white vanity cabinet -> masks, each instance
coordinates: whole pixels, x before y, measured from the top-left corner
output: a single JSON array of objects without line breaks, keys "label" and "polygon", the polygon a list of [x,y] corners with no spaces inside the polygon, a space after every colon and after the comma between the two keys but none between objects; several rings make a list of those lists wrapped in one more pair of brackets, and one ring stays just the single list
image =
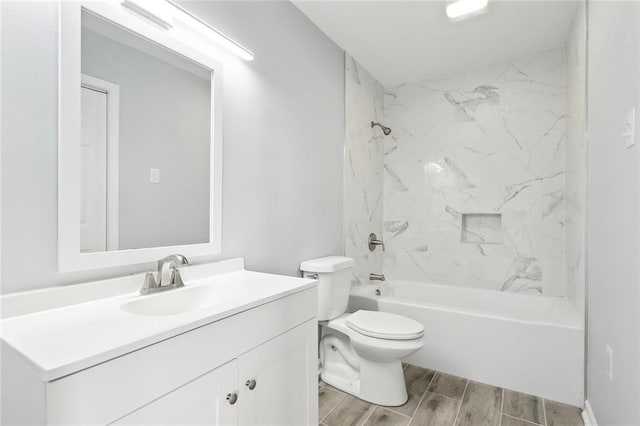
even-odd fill
[{"label": "white vanity cabinet", "polygon": [[113,423],[118,425],[238,425],[238,402],[235,398],[227,400],[227,395],[237,395],[238,376],[237,371],[237,360],[233,360],[192,381]]},{"label": "white vanity cabinet", "polygon": [[[318,425],[316,287],[307,281],[294,281],[301,289],[243,308],[232,310],[223,318],[171,331],[170,335],[155,336],[153,342],[119,355],[116,350],[104,361],[84,367],[81,360],[72,366],[75,370],[67,374],[68,366],[49,379],[38,377],[32,365],[10,350],[3,359],[3,371],[12,371],[3,380],[3,390],[10,389],[10,393],[3,396],[3,424],[20,424],[93,425],[118,424],[155,425],[159,424],[252,425]],[[263,276],[245,272],[240,276],[255,280],[256,290],[246,293],[250,296],[263,288],[256,279]],[[86,327],[93,327],[88,319]]]},{"label": "white vanity cabinet", "polygon": [[[238,360],[239,376],[242,383],[240,387],[238,420],[240,425],[269,425],[292,426],[317,424],[317,372],[310,377],[308,371],[317,369],[317,357],[309,358],[308,353],[317,353],[317,337],[311,337],[315,334],[312,328],[317,330],[317,321],[310,321],[240,356]],[[315,404],[311,410],[309,404]]]},{"label": "white vanity cabinet", "polygon": [[315,368],[309,356],[315,349],[316,340],[313,329],[317,329],[316,321],[309,321],[269,341],[139,409],[114,423],[120,425],[264,425],[294,426],[317,424],[316,403],[316,376],[307,374]]}]

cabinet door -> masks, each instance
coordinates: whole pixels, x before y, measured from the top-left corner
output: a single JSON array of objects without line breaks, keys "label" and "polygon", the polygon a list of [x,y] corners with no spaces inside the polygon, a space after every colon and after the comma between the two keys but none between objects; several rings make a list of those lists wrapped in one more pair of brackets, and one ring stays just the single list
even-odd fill
[{"label": "cabinet door", "polygon": [[296,425],[318,425],[317,358],[317,321],[311,320],[240,356],[239,361],[240,396],[239,401],[239,421],[241,425]]},{"label": "cabinet door", "polygon": [[114,423],[118,425],[237,425],[238,413],[238,403],[231,404],[227,398],[228,394],[237,394],[238,386],[238,360],[233,360],[194,380],[122,418]]}]

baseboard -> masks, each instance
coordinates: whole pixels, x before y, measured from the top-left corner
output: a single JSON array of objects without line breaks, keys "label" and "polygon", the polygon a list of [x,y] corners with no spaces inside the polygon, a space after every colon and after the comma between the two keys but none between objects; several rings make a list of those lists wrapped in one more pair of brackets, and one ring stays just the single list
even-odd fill
[{"label": "baseboard", "polygon": [[597,422],[590,403],[587,399],[585,402],[585,407],[583,411],[582,412],[582,416],[584,423],[585,426],[597,426]]}]

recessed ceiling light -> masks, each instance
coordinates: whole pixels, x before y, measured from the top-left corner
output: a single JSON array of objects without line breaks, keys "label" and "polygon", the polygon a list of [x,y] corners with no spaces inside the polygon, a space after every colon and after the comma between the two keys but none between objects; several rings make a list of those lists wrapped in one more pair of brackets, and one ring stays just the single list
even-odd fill
[{"label": "recessed ceiling light", "polygon": [[446,6],[446,15],[452,20],[460,20],[479,14],[486,12],[488,4],[488,0],[457,0],[450,3]]}]

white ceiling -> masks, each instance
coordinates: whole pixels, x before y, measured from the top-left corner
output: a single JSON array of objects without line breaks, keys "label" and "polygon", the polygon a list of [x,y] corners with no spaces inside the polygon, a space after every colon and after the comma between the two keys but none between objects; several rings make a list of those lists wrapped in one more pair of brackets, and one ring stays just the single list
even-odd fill
[{"label": "white ceiling", "polygon": [[451,22],[445,15],[445,1],[368,1],[292,0],[297,7],[338,45],[349,53],[385,86],[389,86],[441,76],[466,70],[470,68],[528,55],[563,45],[567,37],[577,3],[573,1],[490,1],[487,13],[457,22]]}]

